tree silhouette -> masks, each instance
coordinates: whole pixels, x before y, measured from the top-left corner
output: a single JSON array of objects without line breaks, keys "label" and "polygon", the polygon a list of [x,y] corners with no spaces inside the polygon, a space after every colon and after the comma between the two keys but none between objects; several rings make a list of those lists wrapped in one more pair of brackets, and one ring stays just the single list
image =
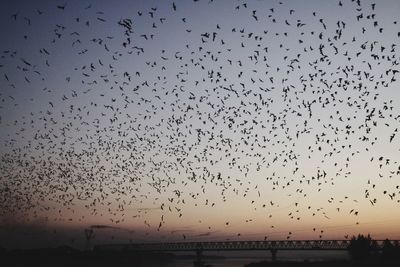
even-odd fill
[{"label": "tree silhouette", "polygon": [[400,259],[400,245],[397,240],[395,243],[391,243],[388,239],[386,239],[383,244],[382,252],[382,256],[384,260],[391,260]]},{"label": "tree silhouette", "polygon": [[373,253],[377,251],[377,245],[376,241],[373,240],[369,234],[367,236],[361,235],[359,234],[356,238],[354,235],[351,239],[349,247],[349,252],[352,259],[357,261],[361,260],[365,260],[369,258],[373,255]]}]

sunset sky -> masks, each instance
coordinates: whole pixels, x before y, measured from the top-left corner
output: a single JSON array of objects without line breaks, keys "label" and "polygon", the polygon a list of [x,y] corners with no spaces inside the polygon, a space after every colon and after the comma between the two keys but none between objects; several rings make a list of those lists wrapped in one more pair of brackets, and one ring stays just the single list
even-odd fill
[{"label": "sunset sky", "polygon": [[400,239],[400,157],[399,24],[400,2],[395,0],[375,1],[330,0],[234,1],[227,0],[167,1],[7,1],[2,4],[0,22],[2,35],[0,45],[0,246],[9,247],[70,245],[80,247],[84,242],[83,229],[94,228],[94,243],[153,242],[207,240],[323,239],[344,239],[360,233],[369,233],[376,239]]}]

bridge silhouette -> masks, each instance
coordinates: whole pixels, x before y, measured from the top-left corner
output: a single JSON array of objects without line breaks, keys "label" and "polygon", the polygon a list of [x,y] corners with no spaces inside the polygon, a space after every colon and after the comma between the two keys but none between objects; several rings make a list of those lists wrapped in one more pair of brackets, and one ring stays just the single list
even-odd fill
[{"label": "bridge silhouette", "polygon": [[[276,260],[278,250],[312,250],[316,251],[320,250],[341,250],[343,251],[348,250],[351,242],[350,240],[271,240],[265,241],[226,241],[194,242],[177,242],[155,243],[142,243],[120,244],[113,244],[97,245],[93,248],[96,250],[127,250],[147,252],[166,252],[189,251],[196,252],[198,262],[202,262],[202,251],[244,251],[248,250],[271,251],[272,261]],[[377,250],[382,250],[385,242],[389,242],[394,245],[400,243],[400,240],[391,240],[387,241],[383,240],[375,240]]]}]

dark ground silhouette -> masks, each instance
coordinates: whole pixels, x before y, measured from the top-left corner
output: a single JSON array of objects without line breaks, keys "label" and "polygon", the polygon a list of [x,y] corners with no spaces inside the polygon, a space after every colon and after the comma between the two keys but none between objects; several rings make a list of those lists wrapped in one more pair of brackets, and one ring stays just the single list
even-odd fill
[{"label": "dark ground silhouette", "polygon": [[[100,250],[82,251],[66,246],[55,248],[31,249],[22,250],[24,249],[7,250],[0,247],[0,252],[1,262],[6,264],[11,267],[26,267],[33,266],[50,267],[83,266],[88,267],[92,266],[99,267],[105,266],[126,267],[148,267],[165,266],[172,263],[183,256],[178,256],[171,253],[145,252],[138,252],[130,250]],[[384,245],[382,249],[378,249],[377,242],[369,236],[360,235],[352,237],[349,248],[349,254],[352,260],[303,261],[303,262],[277,261],[266,261],[250,263],[244,267],[286,267],[297,266],[295,267],[310,266],[318,267],[320,266],[329,267],[333,266],[348,267],[364,266],[369,267],[379,266],[396,267],[400,266],[400,244],[397,242],[384,241]]]},{"label": "dark ground silhouette", "polygon": [[139,253],[132,251],[82,251],[70,248],[71,247],[61,247],[57,248],[38,249],[24,250],[12,250],[10,251],[0,250],[2,262],[6,262],[8,267],[28,267],[32,266],[55,267],[69,267],[74,266],[79,267],[83,266],[87,267],[94,266],[98,267],[107,266],[119,267],[126,266],[132,267],[163,266],[173,261],[175,257],[173,254],[165,253],[151,253],[147,252]]}]

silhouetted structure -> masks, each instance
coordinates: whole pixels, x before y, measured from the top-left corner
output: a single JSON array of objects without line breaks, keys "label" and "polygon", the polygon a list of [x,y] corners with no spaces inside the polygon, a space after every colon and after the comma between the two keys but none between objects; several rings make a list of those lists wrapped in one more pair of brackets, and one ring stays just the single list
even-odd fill
[{"label": "silhouetted structure", "polygon": [[86,240],[86,250],[90,250],[91,248],[91,241],[93,237],[93,229],[89,228],[88,229],[84,229],[85,236]]},{"label": "silhouetted structure", "polygon": [[153,243],[131,244],[120,244],[98,245],[94,247],[94,250],[99,251],[119,251],[123,250],[153,252],[195,251],[197,256],[197,261],[201,262],[201,256],[203,251],[234,251],[257,250],[271,251],[271,258],[273,261],[277,260],[277,254],[278,250],[335,250],[351,250],[350,253],[356,258],[365,256],[366,251],[370,251],[373,247],[373,251],[382,251],[385,243],[389,242],[394,244],[399,241],[385,240],[372,241],[372,239],[365,241],[363,236],[359,241],[343,240],[298,240],[252,241],[234,241],[212,242],[188,242],[166,243]]},{"label": "silhouetted structure", "polygon": [[338,266],[345,267],[383,267],[381,266],[391,267],[400,266],[400,241],[382,240],[377,241],[372,239],[370,235],[365,236],[361,235],[352,237],[347,248],[352,260],[330,260],[322,262],[314,261],[295,262],[285,261],[272,263],[267,261],[253,262],[244,266],[247,267],[300,267],[304,266],[311,267],[309,266],[321,267],[319,266],[328,267],[334,267]]}]

